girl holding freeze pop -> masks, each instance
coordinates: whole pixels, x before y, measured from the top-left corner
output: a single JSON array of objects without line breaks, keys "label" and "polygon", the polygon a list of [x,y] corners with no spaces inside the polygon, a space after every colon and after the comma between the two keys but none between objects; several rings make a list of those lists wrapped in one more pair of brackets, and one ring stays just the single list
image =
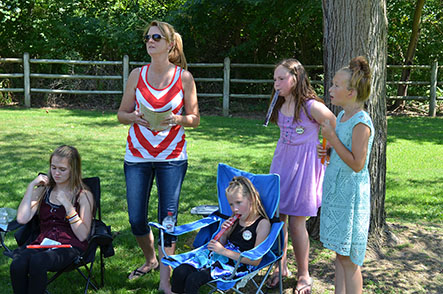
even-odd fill
[{"label": "girl holding freeze pop", "polygon": [[[261,202],[259,194],[249,179],[241,176],[233,178],[225,192],[233,213],[231,217],[222,224],[221,229],[224,232],[219,239],[215,238],[210,241],[207,246],[207,250],[197,256],[195,256],[174,269],[171,280],[172,292],[177,293],[197,294],[201,286],[214,279],[231,275],[235,266],[235,262],[239,257],[241,252],[252,249],[265,240],[269,233],[271,225]],[[237,272],[238,276],[246,275],[252,267],[259,265],[261,259],[257,260],[252,260],[243,258]]]},{"label": "girl holding freeze pop", "polygon": [[[362,278],[361,271],[366,249],[368,235],[370,211],[370,180],[368,166],[374,135],[374,128],[370,116],[363,110],[365,101],[369,98],[371,82],[371,74],[368,62],[364,57],[360,56],[351,60],[349,66],[341,69],[336,73],[333,79],[333,84],[329,90],[332,104],[343,107],[337,118],[337,127],[332,126],[327,120],[322,125],[322,136],[328,140],[328,144],[332,150],[329,164],[326,170],[323,185],[323,202],[320,221],[320,240],[324,246],[336,252],[335,271],[335,293],[362,293]],[[326,151],[319,148],[319,156],[325,155]]]},{"label": "girl holding freeze pop", "polygon": [[[297,264],[297,284],[294,288],[295,293],[304,294],[311,293],[312,283],[308,268],[309,254],[309,237],[306,228],[306,216],[316,216],[321,203],[321,190],[323,178],[324,167],[317,155],[317,148],[320,125],[326,120],[330,121],[331,125],[335,126],[335,116],[317,95],[311,86],[306,71],[300,62],[295,59],[287,59],[276,65],[274,72],[274,87],[272,95],[279,90],[278,99],[272,112],[270,121],[278,125],[280,129],[280,138],[277,144],[269,173],[275,173],[280,175],[280,189],[281,193],[280,210],[280,219],[285,222],[285,243],[282,261],[282,276],[287,278],[291,274],[288,268],[286,255],[288,242],[288,230],[291,237]],[[278,266],[268,281],[267,286],[271,288],[278,287]]]},{"label": "girl holding freeze pop", "polygon": [[[40,233],[29,248],[19,248],[13,251],[13,260],[10,266],[11,281],[14,293],[45,293],[47,281],[47,271],[57,271],[63,269],[74,261],[88,246],[87,238],[89,234],[93,217],[94,203],[93,196],[82,181],[81,172],[81,158],[76,148],[70,146],[62,145],[55,150],[50,157],[50,164],[49,175],[39,174],[35,179],[31,181],[18,208],[17,215],[17,223],[26,224],[38,213],[39,219]],[[48,249],[48,242],[54,244],[60,244]]]}]

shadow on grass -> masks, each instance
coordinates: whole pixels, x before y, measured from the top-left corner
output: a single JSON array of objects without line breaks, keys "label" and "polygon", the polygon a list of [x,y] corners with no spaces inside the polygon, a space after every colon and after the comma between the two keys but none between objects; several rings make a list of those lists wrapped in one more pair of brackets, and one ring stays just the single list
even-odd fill
[{"label": "shadow on grass", "polygon": [[[437,177],[430,179],[406,179],[406,181],[397,181],[395,175],[391,174],[386,177],[386,186],[387,188],[389,201],[386,205],[386,209],[389,218],[400,219],[403,221],[413,222],[418,221],[434,221],[438,222],[442,220],[441,212],[443,209],[443,198],[440,196],[443,195],[443,176]],[[403,191],[404,191],[406,185],[411,193],[406,195]]]},{"label": "shadow on grass", "polygon": [[[100,176],[102,183],[102,208],[104,221],[119,233],[115,240],[116,256],[107,259],[107,285],[104,290],[126,289],[132,292],[142,292],[148,289],[156,289],[158,285],[158,272],[137,281],[128,282],[127,277],[130,271],[143,262],[143,257],[130,231],[126,209],[125,182],[123,171],[123,159],[127,129],[117,133],[118,139],[111,137],[116,133],[109,134],[113,128],[122,126],[118,123],[115,112],[110,112],[75,110],[49,110],[49,114],[71,124],[80,123],[85,127],[81,132],[76,130],[59,133],[51,133],[35,136],[21,130],[20,126],[14,125],[20,131],[13,133],[0,132],[1,149],[0,153],[3,159],[0,163],[0,189],[5,197],[0,200],[9,206],[17,207],[25,189],[30,180],[37,172],[47,170],[49,153],[57,146],[63,143],[70,143],[82,149],[84,176]],[[182,190],[179,212],[179,224],[187,223],[199,218],[188,213],[192,207],[202,204],[217,204],[216,180],[217,164],[222,162],[253,173],[268,173],[279,131],[274,125],[264,129],[259,120],[208,116],[201,119],[200,128],[186,130],[189,147],[189,166]],[[390,118],[388,132],[392,132],[396,136],[388,136],[388,143],[400,139],[443,144],[443,123],[441,118],[407,118],[398,117],[394,119]],[[333,273],[329,269],[331,265],[329,260],[324,260],[312,266],[318,277],[329,283],[333,278]],[[5,258],[0,258],[0,289],[10,289],[8,263]],[[426,180],[409,180],[407,184],[416,187],[433,185],[443,182],[443,177]],[[149,220],[156,220],[157,212],[156,188],[153,187],[149,212]],[[393,216],[412,221],[419,220],[421,216],[398,211]],[[396,182],[394,177],[388,176],[386,185],[392,189],[400,189],[405,183]],[[415,199],[412,194],[407,200],[395,199],[395,203],[420,205],[420,199]],[[193,237],[179,238],[178,248],[184,248],[192,243]],[[23,116],[23,127],[27,126],[25,119],[28,114],[25,109],[17,109],[17,114]],[[103,135],[97,137],[88,133],[89,128],[91,131],[103,129]],[[409,253],[412,261],[427,257],[414,253]],[[430,240],[430,245],[439,240]],[[200,146],[208,146],[208,150]],[[431,264],[433,270],[437,267]]]},{"label": "shadow on grass", "polygon": [[434,118],[428,117],[397,117],[393,118],[391,116],[388,120],[388,133],[387,142],[388,144],[394,142],[399,139],[403,139],[421,143],[425,143],[425,142],[437,144],[443,144],[443,118],[439,117]]}]

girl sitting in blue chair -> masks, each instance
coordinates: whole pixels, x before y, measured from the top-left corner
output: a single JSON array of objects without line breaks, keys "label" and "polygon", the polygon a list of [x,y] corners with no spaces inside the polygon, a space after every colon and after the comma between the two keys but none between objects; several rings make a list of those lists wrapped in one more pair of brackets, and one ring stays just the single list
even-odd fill
[{"label": "girl sitting in blue chair", "polygon": [[[213,239],[209,241],[206,250],[184,262],[174,270],[171,278],[172,292],[177,293],[197,294],[200,287],[210,281],[218,278],[230,276],[234,271],[235,261],[239,258],[240,252],[251,250],[265,240],[270,231],[271,225],[261,202],[259,194],[250,180],[242,176],[238,176],[233,178],[226,190],[226,196],[231,207],[233,215],[222,224],[221,231],[225,231],[218,240]],[[237,270],[237,276],[246,275],[252,267],[259,265],[261,259],[255,260],[251,260],[247,258],[242,258],[240,267]]]}]

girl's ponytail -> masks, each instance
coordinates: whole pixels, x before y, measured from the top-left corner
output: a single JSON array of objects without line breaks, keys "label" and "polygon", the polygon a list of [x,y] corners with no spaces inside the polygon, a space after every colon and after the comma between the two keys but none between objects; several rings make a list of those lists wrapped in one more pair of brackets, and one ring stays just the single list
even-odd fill
[{"label": "girl's ponytail", "polygon": [[349,83],[349,87],[357,90],[357,101],[363,102],[367,100],[369,97],[371,89],[371,71],[368,62],[366,58],[362,56],[354,57],[350,62],[348,67],[350,75],[351,75]]},{"label": "girl's ponytail", "polygon": [[187,70],[187,64],[183,49],[183,44],[181,35],[175,31],[174,27],[168,23],[154,20],[146,27],[144,31],[145,36],[149,30],[152,26],[156,26],[160,31],[165,38],[168,44],[172,44],[168,54],[168,60],[175,65]]},{"label": "girl's ponytail", "polygon": [[182,39],[180,34],[174,31],[173,34],[173,45],[169,53],[168,58],[170,62],[184,69],[187,69],[187,64],[186,59],[184,54],[183,45]]}]

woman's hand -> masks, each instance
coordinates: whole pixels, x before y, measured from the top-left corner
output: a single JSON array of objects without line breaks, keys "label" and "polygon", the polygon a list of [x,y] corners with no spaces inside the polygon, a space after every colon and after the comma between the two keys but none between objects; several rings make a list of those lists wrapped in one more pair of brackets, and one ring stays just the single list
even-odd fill
[{"label": "woman's hand", "polygon": [[161,125],[170,127],[174,126],[178,124],[178,118],[179,116],[172,113],[166,117],[165,118],[161,123]]},{"label": "woman's hand", "polygon": [[17,214],[16,218],[17,222],[21,224],[25,224],[29,222],[32,218],[36,212],[38,208],[38,203],[44,192],[46,188],[45,186],[49,184],[49,180],[48,176],[43,174],[39,174],[36,178],[29,183],[27,189],[19,206],[17,210]]},{"label": "woman's hand", "polygon": [[138,125],[143,126],[147,128],[151,127],[150,126],[149,122],[143,118],[145,116],[138,110],[136,110],[132,112],[133,118],[133,123],[137,123]]},{"label": "woman's hand", "polygon": [[31,183],[33,187],[44,186],[48,185],[49,181],[49,177],[47,175],[43,174],[39,174]]},{"label": "woman's hand", "polygon": [[59,191],[56,195],[55,199],[64,206],[66,211],[68,211],[72,209],[72,204],[70,200],[70,197],[68,197],[67,193],[63,192],[64,191]]}]

